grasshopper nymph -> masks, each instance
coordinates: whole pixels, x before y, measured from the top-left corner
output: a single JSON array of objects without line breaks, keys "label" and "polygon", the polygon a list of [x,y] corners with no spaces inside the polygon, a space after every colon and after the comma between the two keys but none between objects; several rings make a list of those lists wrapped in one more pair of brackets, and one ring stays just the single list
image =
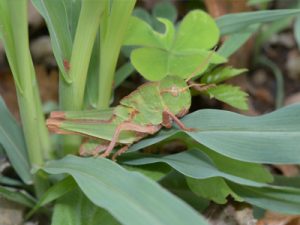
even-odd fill
[{"label": "grasshopper nymph", "polygon": [[[199,89],[203,88],[203,84],[190,83],[190,80],[203,65],[200,65],[190,77],[185,80],[176,76],[167,76],[161,80],[156,82],[149,82],[142,85],[120,101],[119,105],[112,109],[101,111],[80,112],[52,112],[46,123],[50,131],[61,134],[77,134],[102,141],[94,150],[92,154],[97,155],[104,151],[100,156],[105,157],[109,156],[116,145],[123,145],[113,157],[113,159],[118,155],[126,151],[131,144],[150,134],[158,132],[162,127],[171,128],[174,121],[182,130],[193,131],[193,128],[188,128],[178,119],[188,113],[191,103],[191,98],[190,87],[195,87]],[[212,54],[203,62],[207,64]]]}]

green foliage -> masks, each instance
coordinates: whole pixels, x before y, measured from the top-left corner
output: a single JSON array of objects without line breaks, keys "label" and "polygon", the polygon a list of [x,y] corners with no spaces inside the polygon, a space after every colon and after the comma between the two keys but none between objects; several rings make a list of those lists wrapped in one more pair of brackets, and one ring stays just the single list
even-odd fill
[{"label": "green foliage", "polygon": [[[229,14],[222,16],[216,20],[217,24],[221,31],[221,35],[226,35],[228,36],[224,44],[220,48],[218,52],[220,54],[223,56],[228,57],[232,54],[244,44],[257,30],[262,24],[270,22],[276,23],[281,25],[272,28],[268,28],[266,32],[262,32],[259,36],[274,34],[274,30],[276,30],[281,27],[285,27],[287,21],[293,16],[299,13],[299,9],[288,9],[286,10],[263,10],[254,12],[250,12]],[[266,1],[264,0],[256,0],[259,1]]]},{"label": "green foliage", "polygon": [[283,9],[281,10],[262,10],[254,12],[249,12],[230,14],[219,17],[216,22],[217,22],[218,26],[220,29],[222,35],[235,33],[245,29],[248,26],[255,24],[260,24],[277,20],[291,16],[295,16],[295,15],[299,14],[300,10],[298,9]]},{"label": "green foliage", "polygon": [[[0,34],[16,84],[25,137],[25,141],[21,130],[6,108],[4,102],[0,99],[0,136],[1,156],[5,152],[22,182],[8,177],[0,176],[0,195],[33,209],[26,216],[31,216],[47,204],[54,203],[53,224],[84,224],[88,225],[99,224],[115,225],[122,224],[134,225],[147,224],[208,224],[199,213],[207,207],[209,199],[223,205],[229,195],[238,201],[245,201],[262,208],[294,214],[299,212],[300,198],[299,177],[293,179],[273,177],[260,163],[300,163],[300,157],[297,148],[300,136],[300,127],[297,119],[300,113],[300,105],[294,105],[260,117],[248,117],[221,110],[199,110],[184,117],[182,121],[187,127],[196,128],[194,132],[183,131],[176,127],[161,131],[156,135],[135,144],[129,149],[130,154],[124,154],[118,164],[104,158],[83,158],[68,156],[60,160],[52,161],[32,176],[30,170],[37,165],[43,167],[44,160],[49,158],[50,145],[45,129],[28,44],[26,0],[18,2],[5,0],[0,2]],[[240,13],[222,16],[215,21],[203,11],[198,10],[190,11],[178,24],[176,8],[169,2],[163,1],[156,5],[150,14],[142,9],[136,9],[131,17],[135,1],[103,1],[99,4],[91,0],[82,1],[78,0],[31,0],[44,18],[48,27],[54,53],[60,72],[60,109],[75,110],[81,119],[110,118],[113,109],[98,111],[78,111],[85,107],[108,108],[112,90],[120,85],[135,69],[148,80],[158,81],[168,75],[178,76],[184,79],[192,74],[201,75],[200,82],[214,85],[204,93],[239,109],[246,109],[246,94],[237,87],[220,83],[245,71],[228,67],[213,68],[213,64],[221,64],[256,32],[261,24],[284,19],[282,23],[275,24],[260,38],[261,44],[273,33],[285,27],[291,16],[299,14],[299,9],[263,11]],[[167,144],[176,138],[185,143],[188,151],[167,155],[137,153],[136,151],[155,144],[160,147],[163,140]],[[120,61],[122,65],[116,70],[121,44],[131,47],[130,62]],[[64,154],[73,152],[78,149],[79,138],[74,142],[65,138],[63,143]],[[215,54],[211,50],[218,42],[221,34],[230,36]],[[34,183],[36,199],[23,190],[31,190]],[[299,18],[295,25],[296,39],[299,41]],[[54,185],[46,190],[48,181],[53,181]],[[33,129],[37,120],[39,129]]]},{"label": "green foliage", "polygon": [[[182,122],[188,127],[198,128],[199,132],[184,132],[196,141],[219,153],[238,160],[257,163],[286,164],[298,164],[300,161],[300,156],[297,149],[298,139],[300,132],[300,127],[298,121],[298,116],[300,112],[300,105],[292,105],[262,116],[253,117],[245,116],[226,111],[207,109],[200,110],[183,117]],[[162,132],[155,136],[141,141],[132,146],[128,151],[135,151],[166,139],[182,131],[177,128],[173,128]]]},{"label": "green foliage", "polygon": [[[130,17],[136,1],[134,0],[128,1],[110,1],[110,8],[107,7],[105,12],[106,18],[101,21],[100,28],[100,58],[99,73],[100,73],[98,86],[99,84],[98,96],[97,109],[104,109],[109,107],[113,88],[113,84],[114,76],[118,58],[125,34],[126,33]],[[110,87],[109,89],[106,87]]]},{"label": "green foliage", "polygon": [[35,203],[35,199],[27,193],[24,191],[20,191],[17,189],[8,187],[4,187],[0,186],[0,196],[28,207],[33,207]]},{"label": "green foliage", "polygon": [[229,182],[229,187],[237,194],[246,201],[254,205],[267,209],[274,211],[291,214],[299,215],[300,207],[300,188],[297,189],[288,187],[268,186],[259,188],[257,187],[242,186],[234,183]]},{"label": "green foliage", "polygon": [[300,17],[298,16],[295,22],[294,29],[295,34],[295,38],[297,42],[299,49],[300,47]]},{"label": "green foliage", "polygon": [[47,204],[61,197],[76,188],[76,184],[72,178],[70,177],[68,177],[58,182],[46,191],[44,194],[35,205],[32,210],[28,213],[26,217],[28,218],[32,216],[38,209]]},{"label": "green foliage", "polygon": [[[32,60],[29,49],[27,17],[27,1],[23,0],[17,2],[15,1],[4,0],[0,2],[0,36],[4,46],[7,57],[13,76],[16,87],[20,112],[28,154],[31,166],[42,166],[45,159],[49,157],[50,146],[50,142],[44,121],[39,93]],[[36,138],[38,132],[40,139]],[[36,192],[41,192],[38,187]],[[36,129],[32,129],[33,125]]]},{"label": "green foliage", "polygon": [[133,225],[148,224],[174,224],[183,225],[187,220],[191,224],[207,224],[200,215],[186,204],[173,196],[170,193],[163,189],[153,181],[138,173],[134,172],[128,172],[117,164],[105,158],[81,158],[73,156],[68,156],[61,160],[49,162],[44,169],[47,173],[56,174],[66,173],[71,175],[75,180],[80,188],[89,199],[96,205],[104,208],[123,224]]},{"label": "green foliage", "polygon": [[246,42],[257,30],[259,26],[258,24],[254,24],[241,31],[233,33],[233,34],[227,36],[226,40],[225,41],[222,46],[218,49],[218,53],[223,56],[225,57],[229,57],[230,56],[239,49],[242,45],[246,43]]},{"label": "green foliage", "polygon": [[173,23],[175,23],[177,18],[177,11],[175,7],[171,2],[166,0],[167,1],[163,1],[159,2],[153,7],[151,16],[148,12],[148,11],[140,7],[136,7],[133,12],[133,16],[135,16],[143,20],[153,27],[154,29],[155,30],[163,34],[164,28],[163,24],[159,22],[160,21],[156,18],[164,18],[169,20]]},{"label": "green foliage", "polygon": [[237,69],[230,66],[219,67],[208,73],[203,75],[201,78],[201,83],[212,84],[217,84],[230,78],[238,75],[242,73],[247,71],[247,69]]},{"label": "green foliage", "polygon": [[[60,224],[69,225],[81,224],[88,225],[97,225],[101,224],[110,225],[120,225],[109,213],[102,209],[96,206],[87,198],[83,194],[78,188],[68,193],[58,200],[55,206],[54,211],[52,218],[52,225],[62,225]],[[76,200],[74,203],[74,198]]]},{"label": "green foliage", "polygon": [[209,95],[212,99],[212,97],[224,102],[230,105],[243,110],[247,110],[248,109],[248,105],[246,101],[246,96],[247,98],[248,94],[244,92],[238,87],[230,85],[222,84],[224,85],[219,85],[215,87],[210,88],[206,91]]},{"label": "green foliage", "polygon": [[[226,157],[219,155],[216,162],[216,154],[213,158],[220,168],[213,164],[209,156],[194,150],[192,151],[184,152],[173,155],[163,157],[157,156],[150,156],[133,160],[127,161],[124,163],[132,165],[143,165],[161,162],[167,163],[179,172],[186,176],[187,182],[192,191],[202,197],[208,198],[218,203],[222,204],[226,202],[226,198],[229,194],[237,200],[240,201],[246,201],[257,206],[267,209],[294,214],[299,210],[299,189],[287,187],[286,185],[282,186],[270,185],[262,182],[270,182],[271,178],[269,173],[257,164],[253,164],[251,165],[244,162],[238,161],[233,162],[233,166],[230,165],[230,160],[226,165]],[[201,147],[199,150],[207,152],[208,149]],[[249,173],[253,176],[249,180]],[[224,159],[226,167],[222,163]],[[237,171],[237,167],[240,171]]]},{"label": "green foliage", "polygon": [[152,11],[153,17],[156,18],[165,18],[173,22],[173,24],[176,20],[177,16],[177,11],[174,5],[172,4],[168,1],[163,1],[155,5]]},{"label": "green foliage", "polygon": [[61,74],[68,83],[72,83],[72,77],[70,77],[64,65],[64,60],[70,62],[72,52],[72,48],[77,25],[80,11],[81,4],[81,0],[70,0],[54,1],[48,0],[44,1],[36,0],[32,0],[33,3],[46,22],[51,38],[51,42],[54,55]]},{"label": "green foliage", "polygon": [[[130,45],[141,46],[131,52],[131,61],[137,70],[139,72],[148,80],[160,80],[168,75],[175,75],[186,79],[197,67],[207,59],[210,54],[209,49],[216,45],[219,38],[219,31],[213,19],[205,13],[199,10],[195,10],[186,15],[175,31],[175,29],[173,24],[168,19],[159,18],[159,21],[165,25],[165,29],[164,33],[160,33],[154,30],[152,27],[142,20],[132,16],[125,40],[123,45]],[[211,58],[198,72],[198,74],[206,70],[209,63],[218,64],[225,62],[227,60],[217,54],[213,54]],[[201,41],[197,38],[201,36]],[[195,28],[194,24],[198,24]]]},{"label": "green foliage", "polygon": [[130,171],[135,171],[140,173],[156,181],[162,180],[165,177],[172,171],[170,167],[167,166],[162,164],[158,165],[154,165],[148,164],[150,165],[144,165],[137,167],[138,166],[133,166],[123,165],[123,167]]},{"label": "green foliage", "polygon": [[225,180],[219,177],[213,177],[211,178],[203,179],[199,179],[187,178],[187,183],[190,189],[196,194],[202,197],[207,198],[219,204],[224,204],[227,202],[227,198],[230,194],[236,201],[243,201],[243,199],[239,197],[236,193],[232,191],[225,181]]},{"label": "green foliage", "polygon": [[[144,165],[162,162],[167,164],[177,171],[188,177],[196,179],[205,179],[213,177],[222,177],[237,183],[252,186],[262,186],[263,184],[247,178],[243,178],[245,175],[239,176],[235,175],[218,169],[207,155],[197,150],[192,150],[190,151],[184,152],[166,156],[163,157],[159,156],[153,156],[141,157],[138,159],[133,160],[125,161],[126,164],[131,165]],[[270,174],[266,171],[262,170],[259,165],[253,164],[256,169],[255,173],[257,177],[260,171],[261,178],[264,182],[269,181]],[[244,174],[248,173],[246,169]]]},{"label": "green foliage", "polygon": [[32,178],[30,172],[30,166],[27,154],[23,133],[20,127],[15,120],[8,110],[2,98],[0,98],[0,115],[1,119],[0,130],[0,142],[4,149],[12,165],[24,183],[28,184],[32,183]]}]

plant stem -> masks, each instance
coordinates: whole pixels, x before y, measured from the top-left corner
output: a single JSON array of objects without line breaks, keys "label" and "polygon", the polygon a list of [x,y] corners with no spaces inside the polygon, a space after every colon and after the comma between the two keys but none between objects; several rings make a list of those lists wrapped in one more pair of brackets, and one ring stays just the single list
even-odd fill
[{"label": "plant stem", "polygon": [[109,107],[109,105],[113,88],[113,81],[117,62],[123,40],[127,27],[131,13],[135,4],[136,0],[132,0],[128,1],[113,1],[110,10],[107,14],[108,18],[101,23],[101,27],[100,50],[100,65],[99,88],[99,95],[97,107],[99,109],[104,109]]},{"label": "plant stem", "polygon": [[[82,1],[82,6],[76,31],[72,52],[70,63],[70,70],[69,75],[72,79],[72,83],[68,83],[62,78],[60,78],[60,86],[59,90],[60,96],[60,108],[63,110],[79,110],[83,108],[84,93],[88,69],[93,46],[96,36],[97,32],[99,28],[100,20],[103,10],[107,3],[107,1],[101,1],[100,5],[98,1],[86,0],[88,1]],[[68,136],[63,138],[62,142],[64,154],[74,153],[74,151],[77,151],[80,138],[72,136]]]},{"label": "plant stem", "polygon": [[[1,16],[0,21],[0,26],[2,38],[6,52],[7,57],[13,74],[16,85],[18,100],[28,154],[31,165],[33,168],[43,166],[45,158],[48,158],[51,148],[50,142],[43,115],[35,73],[29,49],[28,31],[27,24],[27,0],[17,1],[4,0],[0,2],[0,12]],[[41,196],[47,186],[47,181],[41,180],[38,174],[35,174],[34,179],[36,181],[35,185],[35,189],[37,196]]]}]

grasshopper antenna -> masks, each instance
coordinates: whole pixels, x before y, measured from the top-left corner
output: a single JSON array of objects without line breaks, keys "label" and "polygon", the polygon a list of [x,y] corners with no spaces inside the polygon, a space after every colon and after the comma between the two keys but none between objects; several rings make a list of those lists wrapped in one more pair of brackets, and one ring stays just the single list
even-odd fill
[{"label": "grasshopper antenna", "polygon": [[209,63],[211,58],[215,52],[215,51],[217,47],[218,46],[215,46],[212,51],[204,61],[197,67],[185,81],[188,83],[189,83],[192,78],[196,76],[196,75],[203,67]]}]

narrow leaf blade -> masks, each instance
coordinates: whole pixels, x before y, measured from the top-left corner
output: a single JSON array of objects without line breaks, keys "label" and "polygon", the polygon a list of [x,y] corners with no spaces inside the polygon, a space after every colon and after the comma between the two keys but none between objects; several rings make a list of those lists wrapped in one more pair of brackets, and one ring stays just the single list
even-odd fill
[{"label": "narrow leaf blade", "polygon": [[262,10],[254,12],[246,12],[242,13],[228,14],[217,19],[217,23],[221,31],[221,34],[224,35],[232,33],[243,30],[246,27],[253,24],[257,24],[262,23],[269,22],[292,16],[299,14],[300,10],[298,9],[282,9],[278,10]]},{"label": "narrow leaf blade", "polygon": [[187,151],[162,157],[156,156],[152,156],[141,158],[134,160],[124,162],[130,165],[141,165],[157,163],[162,162],[167,164],[179,172],[185,175],[185,176],[197,179],[205,179],[215,177],[222,177],[237,183],[252,186],[262,186],[265,184],[248,179],[224,172],[220,170],[215,166],[207,155],[202,152],[194,150]]},{"label": "narrow leaf blade", "polygon": [[2,98],[0,98],[0,115],[1,119],[0,126],[0,142],[4,149],[12,165],[24,183],[28,184],[32,184],[32,178],[30,173],[30,169],[25,142],[22,130],[8,110]]},{"label": "narrow leaf blade", "polygon": [[68,72],[64,65],[64,60],[70,61],[74,37],[80,10],[80,1],[76,0],[64,0],[60,1],[46,0],[32,0],[33,5],[34,5],[45,20],[50,34],[53,51],[55,57],[61,73],[67,82],[71,82],[71,78],[68,76]]},{"label": "narrow leaf blade", "polygon": [[230,182],[228,183],[232,190],[240,196],[246,201],[252,204],[260,207],[266,209],[279,212],[284,213],[299,215],[300,209],[300,189],[295,189],[284,187],[272,186],[259,188],[255,187],[244,186],[238,185]]},{"label": "narrow leaf blade", "polygon": [[10,200],[21,204],[28,207],[33,207],[35,200],[27,193],[26,192],[17,190],[17,189],[0,186],[0,196],[2,196],[5,198]]}]

